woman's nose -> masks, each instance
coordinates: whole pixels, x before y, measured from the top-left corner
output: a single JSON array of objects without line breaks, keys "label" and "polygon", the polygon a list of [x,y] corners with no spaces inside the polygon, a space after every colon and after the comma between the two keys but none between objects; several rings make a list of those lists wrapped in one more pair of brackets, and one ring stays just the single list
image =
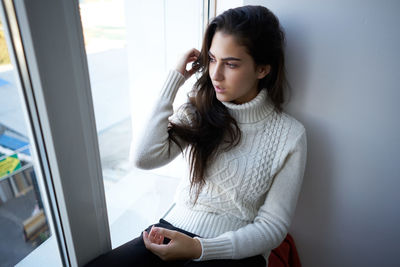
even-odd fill
[{"label": "woman's nose", "polygon": [[216,81],[220,81],[223,80],[223,76],[222,69],[220,64],[217,64],[213,67],[212,72],[211,78]]}]

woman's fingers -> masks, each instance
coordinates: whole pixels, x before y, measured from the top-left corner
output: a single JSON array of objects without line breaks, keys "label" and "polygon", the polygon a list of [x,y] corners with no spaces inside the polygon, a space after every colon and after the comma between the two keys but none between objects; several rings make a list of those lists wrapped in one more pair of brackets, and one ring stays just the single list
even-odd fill
[{"label": "woman's fingers", "polygon": [[153,226],[150,231],[149,235],[148,236],[149,241],[153,243],[160,244],[162,244],[164,240],[164,236],[163,236],[156,231],[154,230],[154,226]]},{"label": "woman's fingers", "polygon": [[192,68],[188,70],[186,68],[187,64],[193,62],[197,60],[201,52],[194,48],[192,48],[186,52],[178,62],[177,67],[176,65],[176,70],[179,72],[187,79],[194,73],[196,69]]},{"label": "woman's fingers", "polygon": [[[145,231],[143,234],[143,238],[146,248],[162,259],[164,260],[185,259],[191,259],[200,257],[202,249],[199,241],[189,236],[182,233],[176,231],[158,227],[153,227],[149,234]],[[168,244],[164,244],[156,242],[152,242],[151,239],[156,240],[160,236],[165,237],[171,239],[171,240]]]},{"label": "woman's fingers", "polygon": [[145,230],[143,233],[143,240],[146,248],[159,257],[165,260],[166,258],[168,248],[167,245],[159,244],[154,243],[150,241],[149,236],[149,232],[148,234]]},{"label": "woman's fingers", "polygon": [[190,49],[190,50],[186,52],[186,58],[194,57],[198,57],[200,55],[200,51],[194,48]]},{"label": "woman's fingers", "polygon": [[165,228],[157,227],[153,227],[152,230],[155,233],[166,237],[172,240],[176,238],[176,236],[180,234],[179,232],[172,230],[167,229]]},{"label": "woman's fingers", "polygon": [[147,249],[148,248],[149,250],[149,244],[150,246],[151,242],[149,239],[149,234],[145,231],[143,231],[142,235],[144,243]]}]

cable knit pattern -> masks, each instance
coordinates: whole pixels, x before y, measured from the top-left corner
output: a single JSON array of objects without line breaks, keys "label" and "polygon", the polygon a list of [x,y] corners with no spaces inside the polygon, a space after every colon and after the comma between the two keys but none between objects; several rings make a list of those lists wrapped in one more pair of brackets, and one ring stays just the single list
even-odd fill
[{"label": "cable knit pattern", "polygon": [[[296,204],[302,181],[306,155],[306,143],[304,127],[295,119],[284,113],[277,113],[268,99],[266,90],[262,90],[254,99],[247,103],[239,105],[223,102],[231,114],[236,120],[242,133],[242,138],[239,144],[228,151],[220,150],[206,172],[206,182],[195,205],[189,193],[190,184],[188,177],[184,178],[178,188],[175,208],[164,218],[177,227],[201,236],[202,254],[198,260],[225,259],[238,259],[262,254],[267,260],[270,251],[281,243],[287,232]],[[174,144],[165,139],[165,128],[168,124],[168,116],[172,115],[172,105],[175,94],[182,82],[183,77],[175,71],[171,71],[161,92],[161,96],[153,113],[152,122],[148,125],[146,137],[141,141],[142,145],[138,152],[136,164],[140,167],[146,167],[148,162],[159,166],[171,160],[179,153]],[[182,118],[190,118],[189,114],[174,114],[175,120]],[[156,152],[166,150],[173,151],[168,154]],[[164,114],[166,110],[171,110],[169,114]]]}]

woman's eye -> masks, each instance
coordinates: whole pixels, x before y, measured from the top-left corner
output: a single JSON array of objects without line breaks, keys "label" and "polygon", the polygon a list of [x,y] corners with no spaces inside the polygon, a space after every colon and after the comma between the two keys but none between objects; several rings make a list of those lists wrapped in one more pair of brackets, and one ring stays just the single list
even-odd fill
[{"label": "woman's eye", "polygon": [[235,64],[227,62],[226,65],[230,68],[235,68],[238,66]]},{"label": "woman's eye", "polygon": [[209,62],[215,62],[215,59],[210,57],[209,58]]}]

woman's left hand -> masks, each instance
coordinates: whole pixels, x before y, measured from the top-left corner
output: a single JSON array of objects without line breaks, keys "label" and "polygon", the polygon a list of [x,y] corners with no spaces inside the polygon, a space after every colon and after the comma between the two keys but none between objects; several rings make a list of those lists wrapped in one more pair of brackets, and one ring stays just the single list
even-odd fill
[{"label": "woman's left hand", "polygon": [[[163,228],[157,227],[153,227],[148,234],[145,230],[143,233],[143,238],[146,248],[165,261],[171,260],[186,259],[195,259],[200,257],[202,252],[200,241],[182,233],[175,231]],[[171,241],[167,244],[163,244],[164,237],[169,238]]]}]

